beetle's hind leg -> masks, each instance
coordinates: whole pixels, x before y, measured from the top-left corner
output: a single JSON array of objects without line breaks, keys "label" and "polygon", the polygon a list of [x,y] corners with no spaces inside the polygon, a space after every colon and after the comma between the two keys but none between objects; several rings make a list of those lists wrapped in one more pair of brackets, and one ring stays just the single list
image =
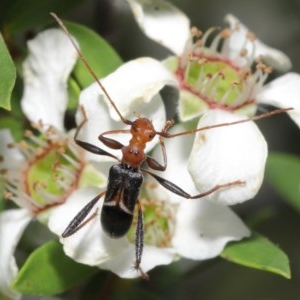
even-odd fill
[{"label": "beetle's hind leg", "polygon": [[138,216],[136,228],[135,247],[135,252],[136,260],[135,260],[133,268],[141,273],[141,275],[145,280],[149,280],[149,278],[148,274],[143,271],[140,265],[141,263],[143,250],[144,244],[144,227],[143,214],[140,202],[138,201],[137,200],[138,212]]}]

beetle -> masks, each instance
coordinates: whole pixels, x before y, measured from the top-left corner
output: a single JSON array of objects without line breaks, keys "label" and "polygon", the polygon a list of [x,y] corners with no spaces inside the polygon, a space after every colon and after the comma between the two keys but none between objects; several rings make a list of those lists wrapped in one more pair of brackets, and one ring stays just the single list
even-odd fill
[{"label": "beetle", "polygon": [[[135,250],[135,256],[134,268],[139,271],[144,279],[148,279],[148,275],[142,270],[141,266],[144,238],[144,228],[143,215],[141,205],[138,199],[143,180],[143,173],[150,175],[160,184],[167,189],[175,194],[187,199],[197,199],[213,193],[218,190],[236,185],[241,185],[245,183],[243,180],[239,179],[235,181],[218,185],[203,193],[195,195],[191,195],[172,182],[159,176],[148,169],[140,167],[144,162],[150,169],[158,171],[164,171],[167,167],[167,156],[163,138],[172,138],[195,133],[199,131],[220,127],[238,124],[267,117],[290,110],[290,108],[286,109],[278,109],[258,116],[229,123],[223,123],[172,134],[168,132],[169,128],[174,124],[174,120],[167,121],[165,125],[161,131],[156,131],[151,121],[146,118],[138,117],[133,121],[124,118],[117,107],[81,52],[65,26],[55,13],[50,13],[66,34],[75,48],[80,58],[85,65],[99,87],[104,93],[121,120],[124,124],[130,126],[130,129],[122,130],[115,130],[107,131],[99,135],[98,139],[106,146],[112,149],[121,150],[122,154],[122,158],[120,159],[111,153],[96,146],[90,143],[80,140],[78,136],[81,129],[88,120],[83,107],[81,107],[84,118],[77,128],[74,136],[74,140],[77,145],[86,150],[97,155],[109,156],[118,161],[118,164],[112,165],[109,171],[107,189],[99,194],[83,207],[73,219],[62,234],[62,237],[66,238],[72,235],[93,218],[97,215],[93,214],[88,218],[86,218],[100,198],[104,196],[104,202],[101,210],[100,221],[103,229],[106,234],[112,238],[120,238],[126,235],[130,228],[133,222],[134,210],[136,206],[138,212],[136,229]],[[145,154],[144,150],[146,146],[157,134],[159,137],[159,141],[163,156],[163,162],[162,164],[153,158]],[[124,145],[116,140],[106,137],[106,135],[118,133],[131,134],[131,138],[128,145]]]}]

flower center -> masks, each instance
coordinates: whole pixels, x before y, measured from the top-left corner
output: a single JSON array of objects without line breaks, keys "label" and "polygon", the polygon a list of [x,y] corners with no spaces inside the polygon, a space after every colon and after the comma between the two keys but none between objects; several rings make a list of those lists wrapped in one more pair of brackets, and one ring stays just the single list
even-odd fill
[{"label": "flower center", "polygon": [[[84,162],[77,159],[68,146],[67,142],[51,140],[45,143],[44,147],[40,148],[37,148],[34,154],[28,162],[27,167],[23,170],[23,175],[25,186],[27,193],[38,205],[42,205],[43,208],[63,202],[68,195],[78,184],[78,179],[83,168]],[[50,203],[48,200],[51,198]]]},{"label": "flower center", "polygon": [[[185,50],[181,57],[171,57],[165,62],[166,66],[174,72],[178,79],[180,87],[179,118],[183,121],[188,121],[203,114],[206,110],[217,108],[232,111],[242,111],[245,115],[250,116],[254,114],[255,98],[267,78],[272,69],[261,63],[259,59],[254,57],[255,51],[254,37],[252,33],[245,34],[245,40],[241,49],[233,51],[230,47],[228,42],[231,36],[238,28],[232,30],[228,29],[216,33],[216,29],[210,29],[205,34],[193,28]],[[252,45],[251,52],[245,46]]]},{"label": "flower center", "polygon": [[22,140],[19,144],[8,145],[9,148],[14,148],[19,151],[25,159],[13,162],[5,169],[1,170],[5,180],[6,197],[14,201],[18,206],[29,209],[33,214],[37,214],[59,204],[63,203],[74,190],[80,186],[92,184],[101,185],[105,183],[106,179],[95,171],[91,166],[87,164],[83,156],[83,151],[70,139],[64,134],[57,132],[54,128],[50,128],[38,137],[28,130],[26,133],[26,141]]},{"label": "flower center", "polygon": [[[150,245],[158,247],[170,247],[171,239],[173,235],[175,223],[175,219],[176,207],[167,202],[163,201],[156,201],[152,199],[146,198],[141,198],[141,204],[143,212],[144,222],[144,243]],[[137,214],[135,214],[133,225],[128,233],[128,237],[130,241],[134,243],[135,239],[135,233],[137,221]]]},{"label": "flower center", "polygon": [[236,68],[226,62],[213,58],[203,58],[198,59],[194,58],[190,60],[189,66],[185,70],[181,69],[178,69],[177,74],[178,78],[182,81],[183,88],[197,96],[211,106],[229,107],[238,97],[243,87],[243,78]]}]

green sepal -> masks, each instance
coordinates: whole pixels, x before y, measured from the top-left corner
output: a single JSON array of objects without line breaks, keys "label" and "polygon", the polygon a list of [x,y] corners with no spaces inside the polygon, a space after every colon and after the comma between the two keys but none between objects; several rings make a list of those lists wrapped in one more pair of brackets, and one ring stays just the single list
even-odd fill
[{"label": "green sepal", "polygon": [[164,60],[162,62],[167,69],[171,72],[174,73],[178,70],[179,66],[179,60],[177,56],[170,56],[168,57]]},{"label": "green sepal", "polygon": [[197,117],[200,117],[204,112],[208,110],[209,107],[207,103],[200,98],[194,94],[186,90],[181,90],[180,92],[180,96],[178,110],[180,120],[184,122],[189,121]]},{"label": "green sepal", "polygon": [[251,104],[246,104],[239,108],[235,110],[234,109],[234,113],[241,115],[247,116],[248,117],[252,117],[256,114],[257,110],[257,104],[253,103],[249,103]]}]

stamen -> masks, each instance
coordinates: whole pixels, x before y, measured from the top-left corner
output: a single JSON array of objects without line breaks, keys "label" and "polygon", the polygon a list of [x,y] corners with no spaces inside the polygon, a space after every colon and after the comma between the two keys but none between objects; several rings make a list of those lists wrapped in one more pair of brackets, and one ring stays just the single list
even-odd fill
[{"label": "stamen", "polygon": [[256,86],[260,88],[261,87],[262,87],[267,78],[269,74],[269,72],[263,72],[266,71],[262,68],[259,68],[258,66],[257,72],[256,72],[258,76],[257,77]]},{"label": "stamen", "polygon": [[184,72],[184,80],[186,81],[188,80],[190,71],[191,63],[193,60],[191,53],[190,55],[189,53],[188,57]]},{"label": "stamen", "polygon": [[214,78],[212,78],[211,83],[210,82],[211,87],[210,91],[207,96],[210,98],[212,98],[216,95],[217,91],[218,88],[222,81],[225,79],[225,75],[223,71],[221,70],[217,72],[216,72],[214,76]]},{"label": "stamen", "polygon": [[244,49],[241,49],[240,53],[239,53],[241,57],[247,57],[248,51],[246,48],[242,48]]},{"label": "stamen", "polygon": [[248,40],[252,41],[254,43],[256,39],[257,39],[255,34],[252,32],[248,31],[246,37],[247,35]]},{"label": "stamen", "polygon": [[36,182],[34,186],[34,189],[37,194],[38,194],[41,199],[43,199],[44,205],[46,204],[53,203],[57,202],[60,197],[57,195],[49,193],[46,189],[47,187],[44,183],[40,182]]},{"label": "stamen", "polygon": [[226,103],[229,96],[235,88],[233,84],[232,84],[230,88],[230,89],[227,90],[223,95],[219,102],[220,104],[224,104]]},{"label": "stamen", "polygon": [[19,149],[23,154],[26,158],[28,161],[32,156],[33,158],[35,150],[30,144],[29,145],[26,141],[22,140],[17,144],[17,145]]},{"label": "stamen", "polygon": [[230,35],[231,34],[229,29],[228,28],[223,30],[213,39],[213,40],[209,48],[213,51],[216,52],[218,52],[218,49],[220,45],[221,41],[222,40],[223,40],[229,37]]},{"label": "stamen", "polygon": [[41,146],[42,147],[46,147],[47,145],[45,141],[35,136],[32,131],[28,130],[25,131],[25,136],[28,138],[37,145]]},{"label": "stamen", "polygon": [[76,175],[74,173],[74,169],[73,171],[70,167],[66,166],[61,166],[57,168],[57,172],[58,171],[62,173],[60,177],[64,179],[65,181],[67,180],[72,182],[76,180]]},{"label": "stamen", "polygon": [[14,143],[9,143],[6,145],[8,149],[15,149],[16,148],[16,144]]},{"label": "stamen", "polygon": [[191,28],[191,36],[196,38],[199,39],[202,35],[203,34],[201,30],[200,30],[196,27],[195,26]]},{"label": "stamen", "polygon": [[61,178],[57,178],[57,182],[58,184],[62,189],[66,191],[70,189],[72,185],[68,182]]},{"label": "stamen", "polygon": [[245,41],[246,43],[250,43],[252,47],[251,48],[251,53],[247,54],[246,58],[248,62],[248,66],[251,66],[253,63],[255,59],[256,47],[256,46],[255,42],[256,38],[254,34],[250,32],[247,32],[246,38]]},{"label": "stamen", "polygon": [[5,176],[8,172],[8,170],[6,169],[0,169],[0,175]]},{"label": "stamen", "polygon": [[201,90],[205,75],[204,69],[204,65],[207,63],[207,59],[205,58],[200,58],[198,61],[199,66],[200,66],[197,80],[195,86],[196,89]]},{"label": "stamen", "polygon": [[219,29],[217,27],[213,27],[209,29],[205,32],[205,33],[202,38],[202,43],[204,47],[207,43],[207,41],[210,35],[217,30]]},{"label": "stamen", "polygon": [[80,167],[80,163],[79,163],[69,155],[65,153],[63,153],[62,156],[73,166],[77,169]]},{"label": "stamen", "polygon": [[[180,63],[180,68],[185,69],[188,65],[190,63],[191,57],[197,56],[200,57],[203,50],[203,47],[205,47],[206,40],[212,31],[217,30],[214,28],[212,28],[205,33],[204,36],[202,32],[195,27],[194,26],[191,30],[191,34],[184,51],[184,55],[181,56]],[[203,35],[203,36],[202,39],[200,39],[202,35]]]},{"label": "stamen", "polygon": [[216,73],[214,74],[209,73],[205,74],[207,75],[207,81],[205,85],[206,86],[203,86],[202,92],[203,94],[208,96],[209,94],[209,92],[212,87],[214,83],[214,82],[218,76],[218,74]]},{"label": "stamen", "polygon": [[4,191],[4,195],[3,195],[5,200],[8,200],[12,198],[13,196],[13,194],[12,193],[8,191]]}]

